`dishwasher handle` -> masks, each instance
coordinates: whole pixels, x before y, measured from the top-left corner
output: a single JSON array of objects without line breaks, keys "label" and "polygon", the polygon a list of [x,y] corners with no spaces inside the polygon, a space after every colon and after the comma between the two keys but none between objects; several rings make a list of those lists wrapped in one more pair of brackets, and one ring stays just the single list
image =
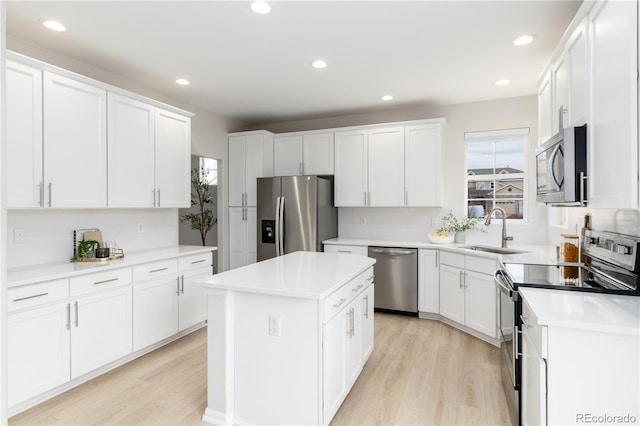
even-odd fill
[{"label": "dishwasher handle", "polygon": [[398,256],[403,255],[409,255],[414,254],[414,250],[409,249],[387,248],[369,248],[369,251],[373,253],[379,254],[390,255],[394,255]]}]

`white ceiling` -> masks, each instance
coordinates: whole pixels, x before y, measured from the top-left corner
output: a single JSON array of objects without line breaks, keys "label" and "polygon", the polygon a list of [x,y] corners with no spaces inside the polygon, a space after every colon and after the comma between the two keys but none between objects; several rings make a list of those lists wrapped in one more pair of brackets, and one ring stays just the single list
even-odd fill
[{"label": "white ceiling", "polygon": [[[250,11],[248,1],[37,1],[7,1],[7,35],[52,50],[123,76],[149,88],[228,117],[256,123],[274,122],[420,105],[424,106],[462,103],[535,94],[536,80],[581,2],[571,1],[273,1],[270,15],[257,15]],[[37,22],[43,18],[56,18],[70,29],[63,33],[52,33]],[[514,38],[525,33],[537,34],[535,42],[527,47],[514,47],[511,43]],[[324,58],[329,64],[323,71],[309,65],[317,58]],[[173,81],[179,77],[190,79],[192,85],[180,88]],[[495,80],[509,78],[513,83],[502,87],[495,86]],[[392,94],[395,99],[386,103],[379,100],[382,94]]]}]

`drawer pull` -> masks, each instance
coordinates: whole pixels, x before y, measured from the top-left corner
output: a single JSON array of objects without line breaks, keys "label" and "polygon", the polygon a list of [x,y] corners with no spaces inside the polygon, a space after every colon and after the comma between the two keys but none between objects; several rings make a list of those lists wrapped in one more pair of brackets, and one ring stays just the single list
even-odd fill
[{"label": "drawer pull", "polygon": [[342,299],[333,305],[333,308],[336,308],[343,304],[347,299],[346,298],[342,298]]},{"label": "drawer pull", "polygon": [[202,259],[197,261],[192,261],[191,264],[196,264],[201,263],[206,261],[206,259]]},{"label": "drawer pull", "polygon": [[149,273],[154,273],[163,271],[168,270],[168,267],[165,267],[163,268],[151,270],[150,269]]},{"label": "drawer pull", "polygon": [[348,250],[338,250],[338,253],[352,253],[352,251]]},{"label": "drawer pull", "polygon": [[76,327],[80,326],[79,325],[79,312],[78,301],[75,301],[74,305],[75,309],[75,320],[74,322]]},{"label": "drawer pull", "polygon": [[94,285],[98,285],[107,283],[117,281],[120,279],[116,277],[117,278],[113,278],[105,280],[94,282]]},{"label": "drawer pull", "polygon": [[70,330],[71,320],[71,305],[68,303],[67,302],[66,309],[66,319],[67,317],[66,324],[66,329],[69,330]]},{"label": "drawer pull", "polygon": [[17,302],[35,298],[39,297],[46,296],[50,293],[46,292],[44,293],[38,294],[24,297],[12,300],[14,301],[12,302]]},{"label": "drawer pull", "polygon": [[356,292],[360,290],[363,286],[363,284],[361,284],[356,287],[357,288],[352,289],[352,292]]},{"label": "drawer pull", "polygon": [[372,275],[368,277],[367,276],[366,281],[373,281],[374,277],[374,275]]}]

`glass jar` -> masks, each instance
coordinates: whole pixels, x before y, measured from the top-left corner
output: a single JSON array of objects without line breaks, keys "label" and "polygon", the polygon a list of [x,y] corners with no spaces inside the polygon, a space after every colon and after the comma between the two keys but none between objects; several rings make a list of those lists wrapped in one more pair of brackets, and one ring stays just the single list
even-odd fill
[{"label": "glass jar", "polygon": [[[580,261],[580,247],[579,238],[577,235],[567,234],[561,234],[562,239],[560,246],[560,262],[563,264],[561,268],[562,272],[561,277],[568,280],[578,279],[579,275],[579,266],[576,266]],[[564,264],[577,264],[574,266],[569,266]]]}]

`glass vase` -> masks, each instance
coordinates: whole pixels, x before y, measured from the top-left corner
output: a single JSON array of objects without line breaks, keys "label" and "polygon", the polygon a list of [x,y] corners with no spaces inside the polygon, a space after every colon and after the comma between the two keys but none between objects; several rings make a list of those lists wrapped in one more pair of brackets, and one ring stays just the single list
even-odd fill
[{"label": "glass vase", "polygon": [[462,232],[456,232],[454,238],[454,242],[457,243],[465,243],[466,241],[466,236],[464,231],[460,231]]}]

